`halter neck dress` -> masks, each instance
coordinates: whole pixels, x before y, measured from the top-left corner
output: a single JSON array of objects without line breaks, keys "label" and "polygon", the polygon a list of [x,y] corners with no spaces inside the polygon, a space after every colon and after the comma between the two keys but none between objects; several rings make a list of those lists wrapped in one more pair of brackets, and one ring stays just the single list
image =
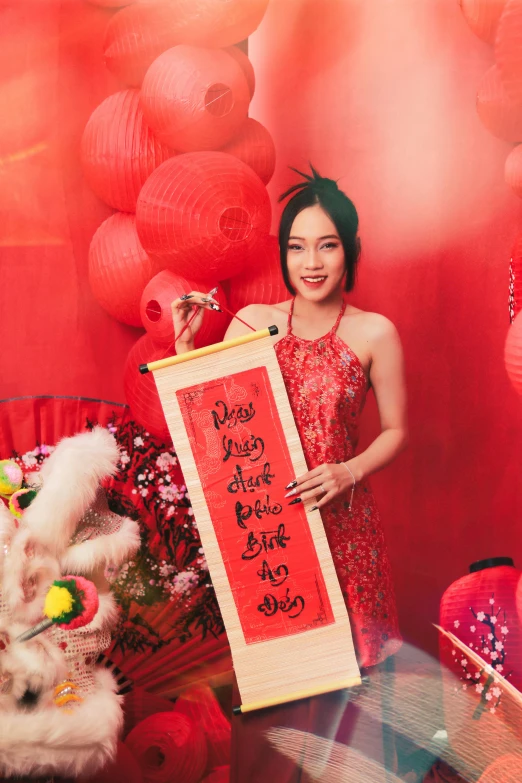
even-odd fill
[{"label": "halter neck dress", "polygon": [[[337,463],[347,461],[354,457],[359,437],[359,423],[369,385],[360,361],[356,355],[336,333],[346,308],[344,300],[335,324],[327,334],[315,341],[297,337],[292,330],[294,299],[289,310],[287,334],[274,345],[309,470],[325,463]],[[349,506],[349,494],[336,499],[321,509],[321,513],[339,581],[348,610],[359,665],[364,668],[376,665],[398,650],[401,644],[391,570],[379,514],[371,488],[366,480],[356,484],[351,510]]]}]

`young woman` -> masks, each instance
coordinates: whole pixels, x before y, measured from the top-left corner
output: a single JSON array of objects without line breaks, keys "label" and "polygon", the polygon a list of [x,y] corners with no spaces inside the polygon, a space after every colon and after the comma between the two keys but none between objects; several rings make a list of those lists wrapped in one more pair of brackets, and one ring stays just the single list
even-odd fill
[{"label": "young woman", "polygon": [[[279,237],[282,273],[292,299],[272,306],[251,304],[239,313],[242,319],[259,330],[275,323],[279,329],[275,347],[309,469],[288,487],[288,502],[302,502],[320,508],[341,588],[348,608],[358,660],[362,668],[376,666],[401,646],[390,566],[377,507],[366,478],[387,465],[404,449],[407,440],[406,401],[402,351],[398,333],[388,318],[353,307],[345,297],[354,287],[359,256],[358,215],[352,202],[332,180],[323,178],[313,171],[280,198],[290,197],[280,220]],[[376,397],[382,431],[366,450],[356,455],[360,416],[370,387]],[[216,307],[214,299],[194,291],[189,297],[173,302],[174,328],[179,335],[194,307]],[[177,342],[177,352],[191,350],[203,314],[203,310]],[[225,339],[243,334],[247,329],[237,321],[232,321]]]}]

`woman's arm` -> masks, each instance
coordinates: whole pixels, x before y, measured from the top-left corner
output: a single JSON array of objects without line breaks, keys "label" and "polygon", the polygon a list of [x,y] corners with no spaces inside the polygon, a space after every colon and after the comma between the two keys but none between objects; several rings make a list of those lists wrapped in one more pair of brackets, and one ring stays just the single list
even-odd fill
[{"label": "woman's arm", "polygon": [[365,451],[347,463],[353,472],[357,481],[378,471],[393,461],[406,446],[408,439],[406,389],[405,385],[403,352],[398,332],[392,323],[383,317],[377,317],[372,329],[370,378],[376,399],[380,418],[381,432]]},{"label": "woman's arm", "polygon": [[381,433],[365,451],[343,464],[328,464],[319,466],[300,477],[287,488],[292,489],[287,496],[296,495],[305,502],[318,497],[318,487],[323,486],[326,493],[315,504],[318,509],[340,495],[350,490],[354,483],[358,483],[366,477],[376,472],[392,462],[407,445],[406,390],[405,386],[403,353],[399,336],[393,324],[384,317],[373,315],[368,334],[368,341],[371,347],[370,379],[375,393],[381,424]]}]

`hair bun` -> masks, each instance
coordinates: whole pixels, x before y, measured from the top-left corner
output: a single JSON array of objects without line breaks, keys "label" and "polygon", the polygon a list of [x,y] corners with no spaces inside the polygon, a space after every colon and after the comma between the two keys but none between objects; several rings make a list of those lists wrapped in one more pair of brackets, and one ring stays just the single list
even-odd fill
[{"label": "hair bun", "polygon": [[293,193],[300,190],[307,189],[317,193],[337,193],[341,192],[338,187],[337,182],[328,178],[322,177],[313,166],[309,163],[312,174],[310,175],[298,170],[293,167],[288,167],[293,171],[303,178],[303,181],[293,186],[280,196],[279,201],[283,200]]}]

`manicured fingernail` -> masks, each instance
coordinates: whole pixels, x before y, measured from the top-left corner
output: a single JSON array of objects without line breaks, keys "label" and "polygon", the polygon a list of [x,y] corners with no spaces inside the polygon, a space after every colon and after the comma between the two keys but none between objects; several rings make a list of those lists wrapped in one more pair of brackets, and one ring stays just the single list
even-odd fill
[{"label": "manicured fingernail", "polygon": [[288,490],[296,486],[297,484],[297,480],[295,480],[291,482],[284,488]]},{"label": "manicured fingernail", "polygon": [[309,509],[310,512],[314,511],[318,509],[318,506],[315,505]]},{"label": "manicured fingernail", "polygon": [[209,304],[211,305],[209,305],[211,309],[218,312],[222,312],[221,308],[216,304],[212,303]]},{"label": "manicured fingernail", "polygon": [[287,505],[292,505],[297,504],[302,502],[302,498],[298,497],[299,498],[295,498]]},{"label": "manicured fingernail", "polygon": [[193,295],[191,294],[185,294],[180,297],[181,302],[182,301],[185,301],[193,297]]},{"label": "manicured fingernail", "polygon": [[295,495],[297,490],[296,489],[292,489],[292,490],[287,493],[286,492],[285,498],[287,498],[291,496]]},{"label": "manicured fingernail", "polygon": [[202,302],[207,303],[211,300],[207,297],[202,297],[201,300]]},{"label": "manicured fingernail", "polygon": [[207,295],[208,297],[212,297],[217,293],[218,289],[218,287],[214,287]]}]

